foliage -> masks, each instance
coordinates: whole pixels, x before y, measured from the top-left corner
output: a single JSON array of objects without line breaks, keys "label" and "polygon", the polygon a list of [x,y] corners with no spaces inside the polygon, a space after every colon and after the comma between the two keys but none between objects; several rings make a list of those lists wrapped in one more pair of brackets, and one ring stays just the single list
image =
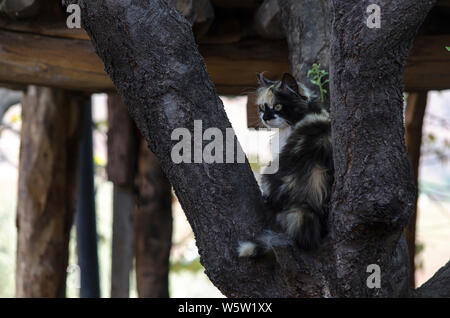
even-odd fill
[{"label": "foliage", "polygon": [[327,91],[324,87],[329,81],[328,79],[323,78],[329,74],[324,70],[320,69],[320,64],[313,63],[312,68],[307,72],[307,77],[310,78],[311,83],[312,83],[318,86],[320,91],[320,97],[322,102],[324,102]]},{"label": "foliage", "polygon": [[174,262],[171,262],[170,267],[170,271],[173,272],[179,272],[183,270],[191,272],[198,272],[204,270],[204,269],[200,262],[199,258],[195,258],[195,259],[190,261],[182,260]]}]

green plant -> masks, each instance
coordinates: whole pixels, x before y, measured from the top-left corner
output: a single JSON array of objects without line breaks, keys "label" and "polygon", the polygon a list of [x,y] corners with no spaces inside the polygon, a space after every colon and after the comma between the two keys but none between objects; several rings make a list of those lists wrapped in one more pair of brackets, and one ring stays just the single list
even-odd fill
[{"label": "green plant", "polygon": [[312,83],[318,86],[320,91],[320,97],[322,102],[324,102],[327,91],[324,87],[329,81],[328,79],[323,78],[329,74],[324,70],[320,69],[320,64],[313,63],[312,68],[308,71],[307,76],[308,78],[312,76],[312,78],[310,78],[311,83]]},{"label": "green plant", "polygon": [[450,51],[450,46],[446,46],[446,50],[449,51]]}]

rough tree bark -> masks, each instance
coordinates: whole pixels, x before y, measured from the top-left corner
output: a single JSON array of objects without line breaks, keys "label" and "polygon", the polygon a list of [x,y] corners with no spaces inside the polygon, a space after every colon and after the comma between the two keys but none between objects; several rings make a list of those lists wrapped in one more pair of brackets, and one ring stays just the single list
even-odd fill
[{"label": "rough tree bark", "polygon": [[16,297],[65,297],[66,271],[68,263],[68,246],[73,217],[75,211],[79,132],[79,103],[63,90],[30,86],[23,99],[22,108],[22,126],[19,171],[19,184],[17,216],[18,239],[16,269]]},{"label": "rough tree bark", "polygon": [[[308,71],[314,63],[320,64],[321,68],[328,71],[329,67],[330,51],[330,17],[329,0],[306,0],[302,1],[294,0],[278,0],[281,12],[281,19],[288,43],[290,63],[293,75],[299,80],[307,85],[310,89],[317,90],[317,86],[314,86],[309,80],[305,80]],[[329,93],[325,102],[329,105]]]},{"label": "rough tree bark", "polygon": [[415,286],[415,260],[416,238],[417,201],[418,197],[419,165],[421,153],[422,135],[423,120],[424,118],[427,102],[427,91],[422,92],[417,92],[409,93],[407,101],[406,111],[405,113],[406,143],[409,156],[411,163],[413,176],[416,187],[416,198],[414,204],[414,210],[410,218],[407,226],[405,230],[405,235],[408,246],[410,273],[410,284],[413,289]]},{"label": "rough tree bark", "polygon": [[[184,18],[160,0],[144,1],[72,1],[80,4],[86,29],[125,103],[173,186],[195,234],[202,262],[210,279],[227,296],[293,297],[384,296],[408,296],[407,281],[408,273],[404,270],[405,249],[395,249],[413,206],[414,190],[404,139],[401,108],[402,98],[402,76],[407,54],[417,29],[432,5],[433,1],[419,1],[412,8],[407,0],[394,0],[387,5],[381,0],[379,4],[383,7],[383,28],[375,30],[366,27],[366,6],[358,1],[331,1],[334,11],[330,40],[332,51],[330,65],[333,123],[333,143],[335,150],[336,182],[329,225],[330,234],[324,245],[314,253],[305,253],[293,248],[275,250],[276,259],[263,261],[239,260],[236,254],[237,241],[251,237],[263,229],[261,194],[248,164],[173,163],[170,156],[172,147],[171,133],[175,128],[184,127],[193,132],[193,120],[202,120],[203,128],[216,127],[224,133],[230,125],[195,43],[190,26]],[[381,288],[369,289],[366,284],[368,264],[378,264],[382,271]]]},{"label": "rough tree bark", "polygon": [[[369,28],[366,24],[368,14],[364,14],[368,5],[364,2],[359,3],[355,1],[333,2],[334,16],[331,35],[330,82],[333,144],[335,169],[335,187],[332,199],[331,221],[334,226],[332,237],[336,260],[337,288],[340,295],[348,296],[365,295],[388,296],[405,293],[397,288],[404,277],[395,277],[396,270],[395,257],[397,243],[414,207],[415,189],[404,139],[403,110],[403,75],[407,56],[419,27],[434,3],[433,1],[420,1],[412,8],[406,0],[401,0],[388,3],[378,3],[382,11],[382,28]],[[365,285],[366,267],[370,264],[378,264],[383,272],[382,288],[369,290]]]},{"label": "rough tree bark", "polygon": [[135,233],[136,278],[138,294],[140,298],[169,298],[169,261],[172,239],[172,201],[171,186],[169,182],[161,169],[159,162],[155,155],[149,150],[145,140],[142,139],[139,150],[138,167],[136,177],[136,186],[135,207],[133,213],[133,218]]}]

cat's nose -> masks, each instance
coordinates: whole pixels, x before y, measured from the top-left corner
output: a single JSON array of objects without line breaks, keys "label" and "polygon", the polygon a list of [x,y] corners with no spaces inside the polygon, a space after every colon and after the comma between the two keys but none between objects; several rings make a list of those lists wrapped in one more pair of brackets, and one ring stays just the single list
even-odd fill
[{"label": "cat's nose", "polygon": [[265,112],[263,116],[263,120],[266,121],[273,119],[274,119],[274,115],[272,113],[266,112]]}]

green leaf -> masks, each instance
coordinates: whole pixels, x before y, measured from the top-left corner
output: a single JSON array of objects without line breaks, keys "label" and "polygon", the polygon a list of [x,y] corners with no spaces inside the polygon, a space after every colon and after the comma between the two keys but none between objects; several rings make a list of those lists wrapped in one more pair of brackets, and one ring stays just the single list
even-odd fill
[{"label": "green leaf", "polygon": [[446,50],[449,51],[450,51],[450,46],[446,46]]}]

